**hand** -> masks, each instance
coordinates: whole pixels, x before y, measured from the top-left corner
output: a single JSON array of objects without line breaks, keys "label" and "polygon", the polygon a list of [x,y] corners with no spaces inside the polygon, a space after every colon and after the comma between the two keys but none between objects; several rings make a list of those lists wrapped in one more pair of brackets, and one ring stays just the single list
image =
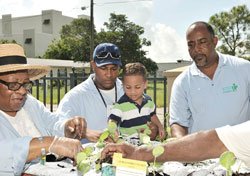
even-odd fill
[{"label": "hand", "polygon": [[160,140],[164,140],[167,134],[167,133],[162,126],[160,127],[159,128],[159,136]]},{"label": "hand", "polygon": [[150,130],[151,130],[150,139],[151,140],[155,140],[158,134],[158,128],[154,123],[150,122],[147,123],[147,124]]},{"label": "hand", "polygon": [[93,142],[97,142],[98,141],[100,136],[102,132],[100,131],[88,129],[86,129],[86,137],[89,141]]},{"label": "hand", "polygon": [[113,144],[111,143],[107,145],[106,146],[102,151],[101,154],[101,159],[103,159],[109,156],[112,156],[114,152],[115,153],[122,153],[122,156],[126,158],[132,159],[136,159],[137,158],[135,153],[136,149],[136,147],[132,145],[126,143],[118,144]]},{"label": "hand", "polygon": [[84,118],[83,117],[75,116],[75,117],[68,120],[65,124],[65,137],[67,137],[77,139],[81,139],[86,137],[86,132],[87,124]]},{"label": "hand", "polygon": [[54,137],[53,141],[50,145],[49,148],[49,152],[60,156],[68,157],[75,160],[76,162],[76,157],[77,153],[83,150],[82,146],[80,141],[76,139],[74,139],[63,137]]}]

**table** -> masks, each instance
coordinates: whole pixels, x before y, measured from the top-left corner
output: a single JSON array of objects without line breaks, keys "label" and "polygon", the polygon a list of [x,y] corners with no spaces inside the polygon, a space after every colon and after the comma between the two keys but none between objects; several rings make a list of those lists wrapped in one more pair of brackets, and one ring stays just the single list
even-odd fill
[{"label": "table", "polygon": [[[218,160],[219,159],[213,159],[195,163],[184,164],[179,162],[165,162],[162,167],[161,169],[164,173],[169,175],[172,176],[188,176],[186,175],[195,176],[207,175],[212,176],[220,176],[225,175],[225,170],[219,165]],[[67,159],[62,161],[56,162],[47,162],[44,166],[39,163],[30,166],[28,170],[26,170],[26,174],[45,176],[80,176],[80,175],[77,171],[76,167],[73,167],[72,162],[71,160]],[[231,168],[235,171],[239,171],[239,173],[250,173],[250,168],[248,168],[243,164],[241,162],[237,161],[235,165]],[[94,170],[89,171],[85,176],[101,176],[101,173],[97,174]]]},{"label": "table", "polygon": [[55,175],[60,176],[58,175],[68,176],[77,175],[77,171],[76,167],[73,167],[72,162],[68,159],[65,160],[56,162],[46,162],[45,165],[41,165],[40,163],[32,164],[25,172],[26,174],[37,175],[47,175],[45,176],[52,175],[50,176]]},{"label": "table", "polygon": [[[76,166],[75,168],[72,164],[72,161],[69,159],[67,159],[62,161],[56,162],[46,162],[44,166],[39,163],[34,164],[29,167],[28,170],[25,171],[25,174],[35,175],[44,176],[76,176],[80,175],[77,171]],[[86,174],[86,176],[100,176],[100,174],[96,174],[94,170],[93,170]]]},{"label": "table", "polygon": [[[214,176],[220,176],[225,175],[225,170],[219,164],[219,160],[217,159],[212,159],[208,160],[194,163],[167,162],[165,162],[159,170],[168,175],[173,176],[201,176],[205,175]],[[44,176],[79,176],[82,174],[78,173],[77,168],[72,165],[72,161],[70,159],[66,159],[61,161],[55,162],[47,162],[44,166],[39,163],[34,164],[29,167],[25,172],[25,174],[37,175]],[[238,161],[237,161],[235,165],[231,168],[235,173],[236,171],[243,174],[246,173],[250,173],[250,168],[247,168],[242,162]],[[101,173],[97,174],[93,168],[92,170],[88,172],[85,176],[101,176]],[[86,143],[88,144],[83,144],[83,147],[92,146],[96,146],[95,145],[95,143]],[[99,149],[95,148],[95,151]]]}]

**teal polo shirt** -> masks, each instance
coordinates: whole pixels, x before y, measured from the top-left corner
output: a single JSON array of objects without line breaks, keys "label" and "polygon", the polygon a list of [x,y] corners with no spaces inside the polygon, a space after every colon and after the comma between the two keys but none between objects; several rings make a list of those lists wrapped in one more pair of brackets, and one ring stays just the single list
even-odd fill
[{"label": "teal polo shirt", "polygon": [[186,127],[188,127],[190,133],[202,130],[212,129],[226,125],[235,125],[246,121],[250,119],[250,62],[243,59],[218,53],[219,55],[219,63],[212,80],[199,70],[194,63],[186,70],[177,77],[173,84],[170,103],[170,125],[176,123]]}]

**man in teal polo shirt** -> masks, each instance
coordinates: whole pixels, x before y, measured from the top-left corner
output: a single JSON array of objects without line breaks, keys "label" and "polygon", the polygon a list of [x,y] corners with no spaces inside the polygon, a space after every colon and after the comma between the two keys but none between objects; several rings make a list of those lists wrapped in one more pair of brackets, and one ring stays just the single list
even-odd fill
[{"label": "man in teal polo shirt", "polygon": [[173,85],[170,104],[170,122],[172,134],[173,137],[180,137],[197,131],[211,129],[227,125],[235,125],[249,120],[250,116],[250,62],[246,60],[232,56],[226,55],[219,53],[215,50],[218,40],[214,33],[213,28],[208,24],[204,22],[194,22],[188,29],[186,35],[189,53],[194,62],[190,67],[177,77]]}]

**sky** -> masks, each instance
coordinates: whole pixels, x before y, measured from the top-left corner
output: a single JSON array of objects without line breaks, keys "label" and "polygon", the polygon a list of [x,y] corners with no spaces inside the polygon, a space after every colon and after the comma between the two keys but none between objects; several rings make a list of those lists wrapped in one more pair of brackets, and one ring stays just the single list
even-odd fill
[{"label": "sky", "polygon": [[[103,23],[108,21],[111,13],[122,14],[126,15],[128,20],[143,27],[144,27],[145,32],[143,36],[144,37],[151,41],[151,46],[142,48],[147,51],[147,56],[158,63],[175,62],[180,59],[185,60],[191,60],[191,59],[188,53],[185,38],[185,33],[188,26],[195,21],[208,21],[211,16],[222,11],[230,11],[232,7],[245,4],[250,10],[250,0],[94,0],[94,23],[98,32],[103,27]],[[52,9],[62,11],[63,15],[77,18],[80,14],[90,15],[90,0],[12,0],[0,0],[0,17],[5,14],[12,14],[13,17],[36,15],[40,15],[42,10],[47,10]],[[85,11],[81,10],[81,7],[87,7]]]}]

